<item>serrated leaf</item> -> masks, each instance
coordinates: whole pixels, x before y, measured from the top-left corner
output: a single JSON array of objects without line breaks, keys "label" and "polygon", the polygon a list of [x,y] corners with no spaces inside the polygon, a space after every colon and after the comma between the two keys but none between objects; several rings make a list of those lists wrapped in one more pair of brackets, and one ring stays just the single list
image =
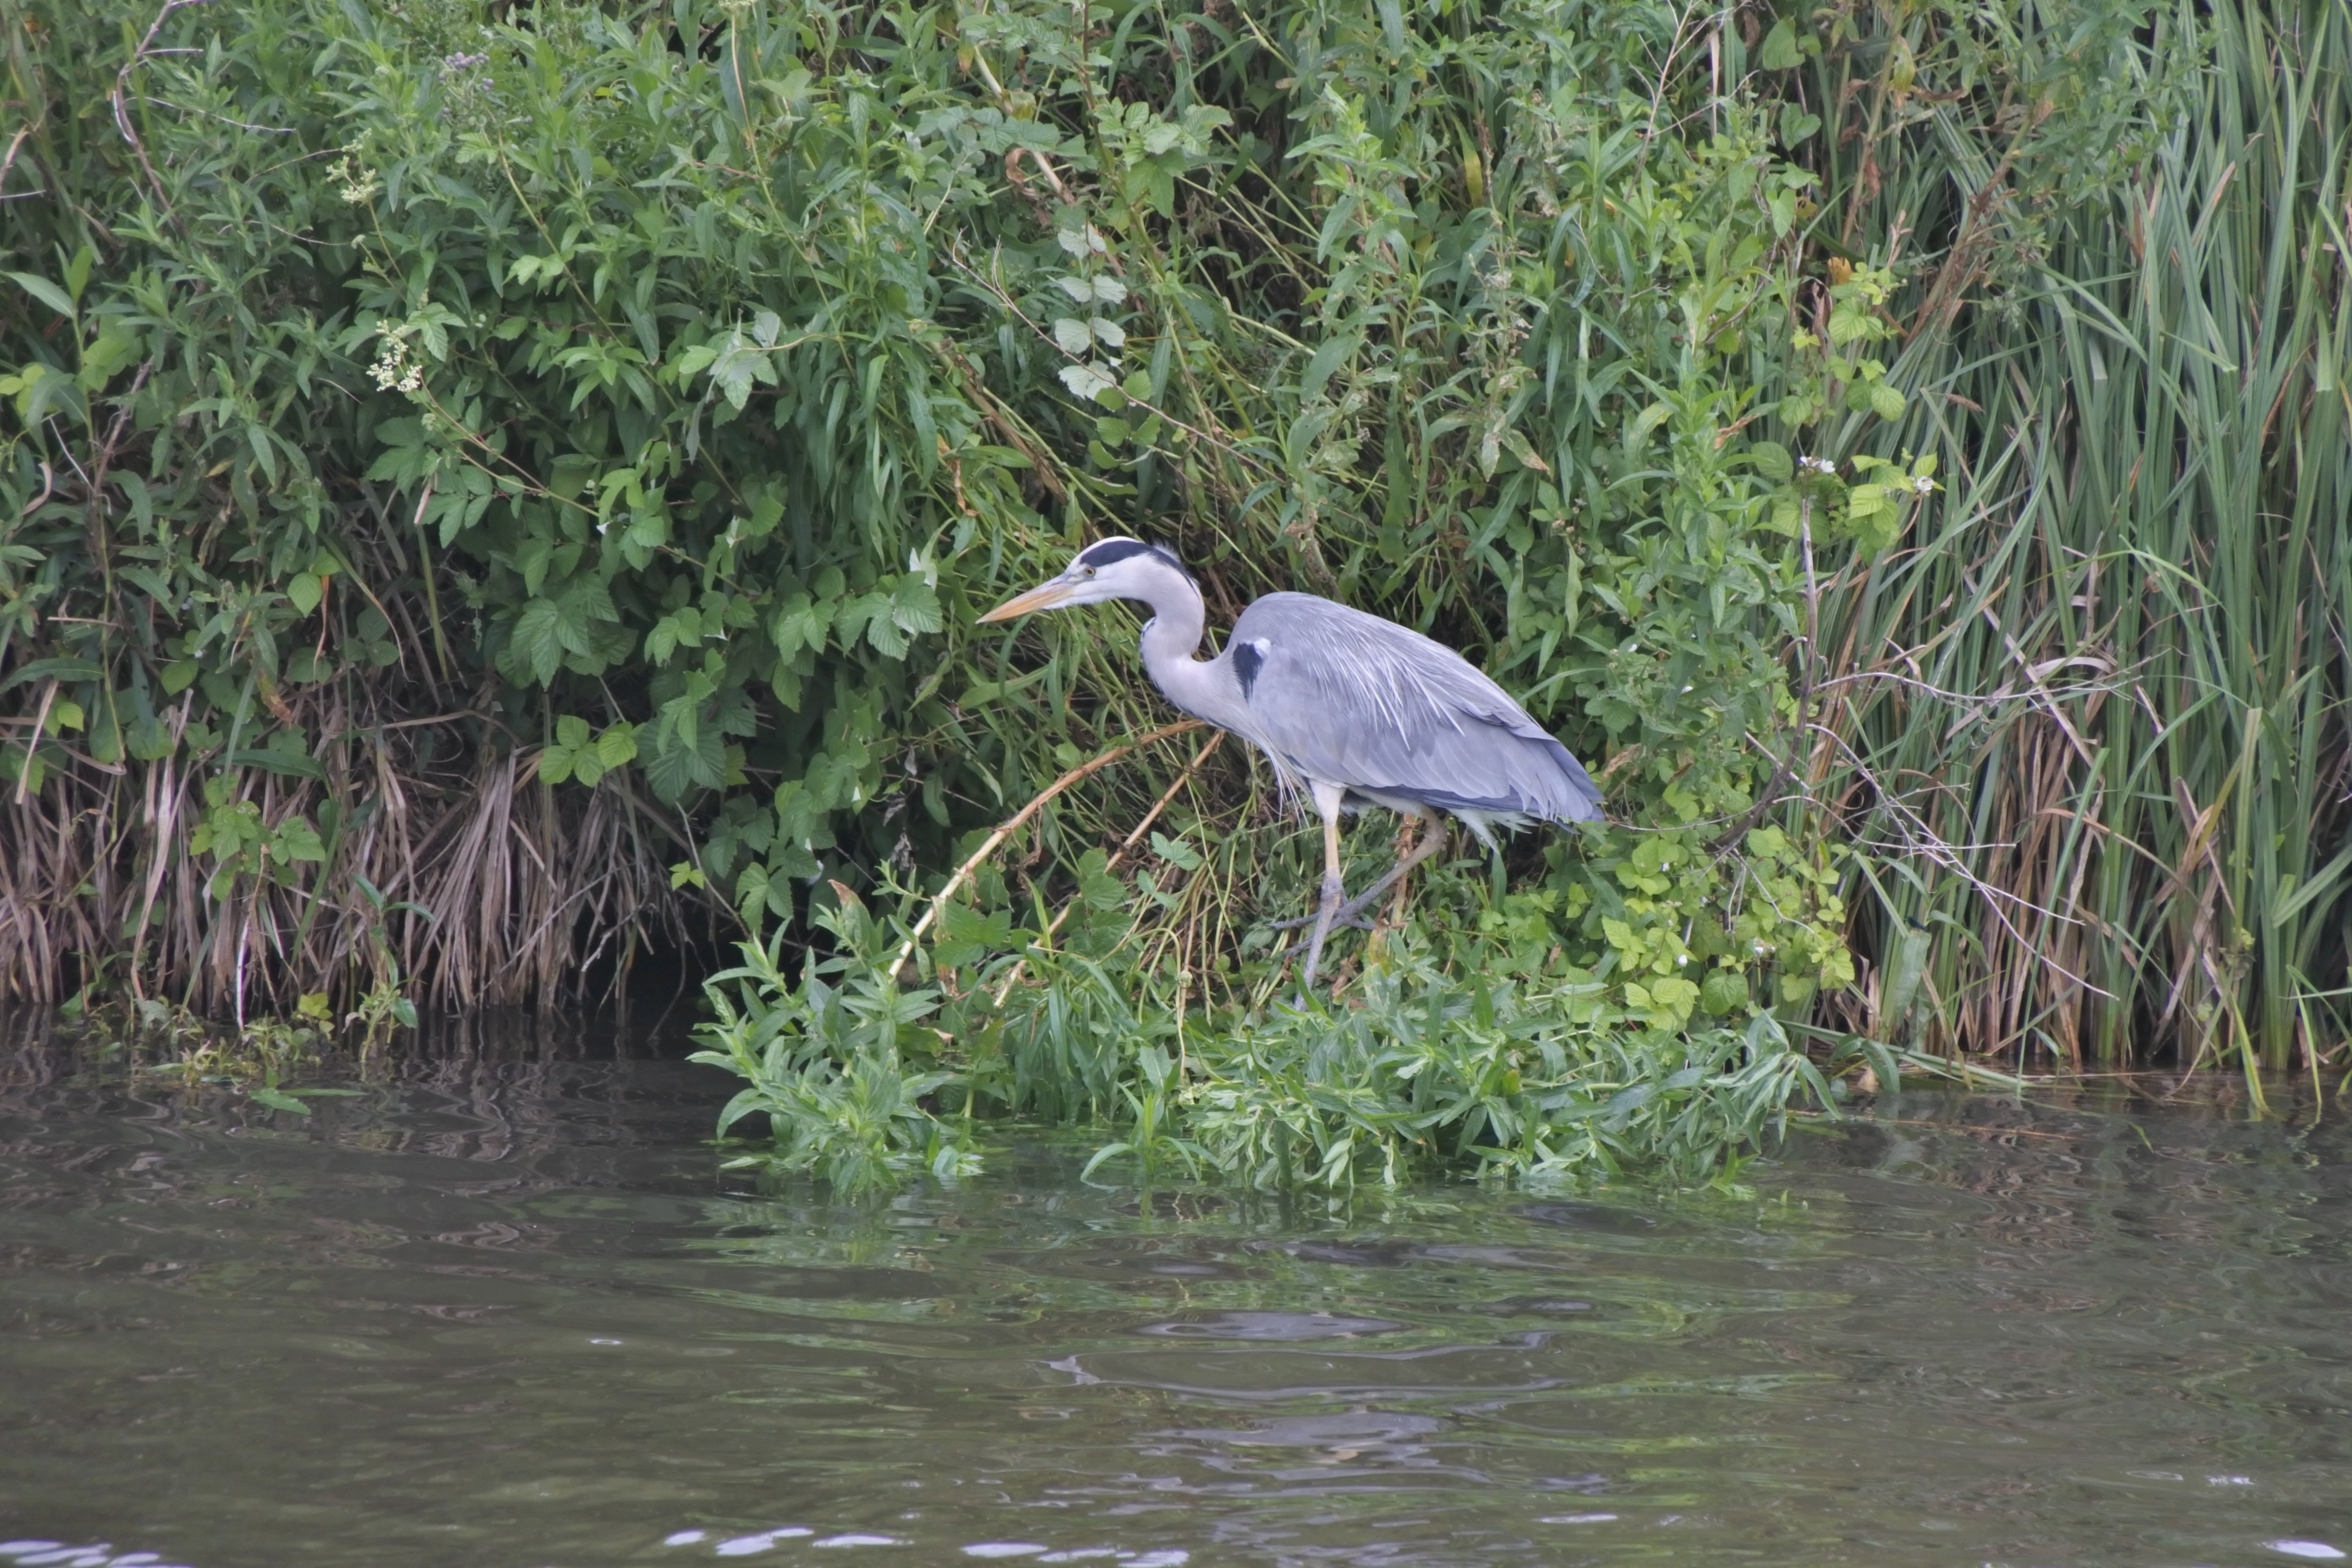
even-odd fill
[{"label": "serrated leaf", "polygon": [[962,967],[978,962],[992,952],[1003,951],[1014,945],[1010,913],[1002,910],[984,916],[964,905],[952,903],[943,906],[933,953],[940,964]]},{"label": "serrated leaf", "polygon": [[943,619],[935,591],[919,577],[910,575],[901,579],[891,595],[890,613],[892,620],[902,629],[910,634],[937,633],[943,629]]},{"label": "serrated leaf", "polygon": [[291,862],[323,862],[326,857],[323,844],[316,831],[306,822],[297,818],[280,826],[272,840],[271,852],[279,860]]},{"label": "serrated leaf", "polygon": [[1869,395],[1871,407],[1882,419],[1892,421],[1899,418],[1906,408],[1906,400],[1895,388],[1882,381],[1871,384]]},{"label": "serrated leaf", "polygon": [[1720,1016],[1731,1013],[1745,1005],[1748,1000],[1748,989],[1745,977],[1736,971],[1716,970],[1707,976],[1701,988],[1700,1005],[1708,1013]]},{"label": "serrated leaf", "polygon": [[1066,354],[1077,355],[1086,353],[1090,347],[1092,337],[1087,322],[1077,318],[1061,317],[1052,322],[1052,331],[1056,344]]},{"label": "serrated leaf", "polygon": [[1762,67],[1769,70],[1784,70],[1795,68],[1801,62],[1793,25],[1789,18],[1782,17],[1769,30],[1763,42],[1759,57]]},{"label": "serrated leaf", "polygon": [[1154,854],[1186,871],[1197,870],[1202,862],[1200,853],[1181,838],[1170,838],[1154,830],[1150,837]]},{"label": "serrated leaf", "polygon": [[1059,378],[1073,395],[1084,400],[1098,401],[1103,393],[1117,391],[1116,383],[1093,365],[1079,363],[1062,366],[1058,373]]},{"label": "serrated leaf", "polygon": [[1792,458],[1785,447],[1774,442],[1761,441],[1750,444],[1749,456],[1759,474],[1776,483],[1788,483],[1793,477],[1794,469]]},{"label": "serrated leaf", "polygon": [[541,597],[527,603],[515,624],[512,638],[516,650],[529,662],[530,670],[541,686],[550,685],[562,666],[564,651],[562,612],[554,602]]},{"label": "serrated leaf", "polygon": [[1700,997],[1700,986],[1676,975],[1650,981],[1649,987],[1654,1005],[1686,1013]]},{"label": "serrated leaf", "polygon": [[596,754],[606,770],[615,769],[635,761],[639,753],[635,727],[626,721],[618,721],[606,729],[597,739]]},{"label": "serrated leaf", "polygon": [[640,763],[645,777],[658,797],[667,802],[675,802],[695,788],[718,788],[724,783],[724,741],[715,727],[699,727],[689,740],[673,736],[669,743],[657,748],[652,757]]}]

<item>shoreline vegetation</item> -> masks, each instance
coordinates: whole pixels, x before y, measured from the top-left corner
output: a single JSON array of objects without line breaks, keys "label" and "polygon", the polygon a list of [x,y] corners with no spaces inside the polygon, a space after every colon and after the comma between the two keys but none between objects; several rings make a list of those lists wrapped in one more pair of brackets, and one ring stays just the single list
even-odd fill
[{"label": "shoreline vegetation", "polygon": [[[0,157],[0,990],[193,1079],[234,1078],[300,1110],[292,1079],[323,1050],[392,1051],[425,1011],[594,1004],[656,959],[711,967],[702,1047],[746,1084],[720,1118],[740,1163],[862,1186],[969,1170],[1002,1119],[1097,1128],[1100,1166],[1341,1187],[1437,1169],[1539,1180],[1726,1180],[1790,1115],[1910,1071],[1984,1083],[2169,1061],[2263,1076],[2344,1065],[2352,579],[2352,16],[2331,0],[1748,3],[907,4],[9,0]],[[1462,649],[1593,766],[1609,822],[1448,855],[1302,999],[1276,921],[1308,908],[1320,850],[1242,745],[1177,722],[1141,678],[1125,611],[982,629],[975,615],[1108,532],[1168,542],[1202,579],[1213,635],[1258,593],[1301,587],[1392,617]],[[1377,814],[1349,832],[1351,886],[1391,853]]]}]

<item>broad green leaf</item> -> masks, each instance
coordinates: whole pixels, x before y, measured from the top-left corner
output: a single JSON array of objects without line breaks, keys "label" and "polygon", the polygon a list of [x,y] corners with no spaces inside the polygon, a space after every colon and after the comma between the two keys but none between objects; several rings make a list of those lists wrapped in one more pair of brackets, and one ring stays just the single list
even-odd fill
[{"label": "broad green leaf", "polygon": [[5,274],[37,300],[47,306],[58,315],[72,320],[78,315],[77,303],[66,291],[48,280],[37,275],[12,271]]},{"label": "broad green leaf", "polygon": [[1321,395],[1324,387],[1339,367],[1352,358],[1363,343],[1361,333],[1340,333],[1326,340],[1310,358],[1299,383],[1299,397],[1302,402],[1309,402]]}]

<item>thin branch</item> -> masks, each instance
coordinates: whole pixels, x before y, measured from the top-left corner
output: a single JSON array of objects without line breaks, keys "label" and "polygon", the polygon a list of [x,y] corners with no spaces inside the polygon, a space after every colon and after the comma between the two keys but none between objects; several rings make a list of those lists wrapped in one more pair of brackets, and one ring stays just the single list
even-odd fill
[{"label": "thin branch", "polygon": [[[1227,732],[1221,730],[1214,732],[1106,862],[1105,873],[1116,868],[1206,760],[1216,751]],[[1025,957],[1016,962],[995,994],[994,1005],[1000,1009],[1025,968]],[[1040,937],[1040,942],[1051,941],[1081,899],[1075,897],[1055,915]]]},{"label": "thin branch", "polygon": [[110,96],[114,121],[121,136],[131,148],[161,208],[174,226],[187,232],[171,205],[166,192],[149,158],[148,153],[131,121],[126,102],[131,77],[151,54],[185,52],[159,50],[153,47],[156,37],[172,14],[184,7],[204,4],[209,0],[166,0],[137,47],[120,70]]},{"label": "thin branch", "polygon": [[960,866],[939,893],[932,898],[890,967],[893,973],[905,964],[944,906],[997,848],[1041,809],[1076,783],[1147,744],[1204,727],[1204,720],[1190,719],[1158,728],[1135,740],[1108,749],[1089,761],[1065,773],[1003,824]]}]

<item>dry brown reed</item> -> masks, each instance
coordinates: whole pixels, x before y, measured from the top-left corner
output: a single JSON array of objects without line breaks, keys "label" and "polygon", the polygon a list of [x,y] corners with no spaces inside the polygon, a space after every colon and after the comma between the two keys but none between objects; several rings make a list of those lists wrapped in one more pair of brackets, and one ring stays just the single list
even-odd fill
[{"label": "dry brown reed", "polygon": [[0,803],[0,996],[54,1005],[95,979],[215,1016],[290,1005],[292,991],[323,984],[337,1005],[398,977],[414,977],[419,1004],[444,1007],[583,1002],[596,982],[614,982],[654,941],[674,947],[687,940],[692,908],[672,893],[668,863],[690,857],[684,835],[614,776],[590,790],[551,787],[536,779],[536,752],[517,747],[471,711],[361,723],[328,692],[298,718],[322,739],[313,754],[323,781],[246,769],[236,786],[269,829],[297,817],[341,821],[324,835],[326,863],[297,863],[288,881],[243,876],[215,897],[207,858],[191,853],[190,834],[207,811],[202,784],[173,758],[106,767],[83,760],[41,792]]}]

